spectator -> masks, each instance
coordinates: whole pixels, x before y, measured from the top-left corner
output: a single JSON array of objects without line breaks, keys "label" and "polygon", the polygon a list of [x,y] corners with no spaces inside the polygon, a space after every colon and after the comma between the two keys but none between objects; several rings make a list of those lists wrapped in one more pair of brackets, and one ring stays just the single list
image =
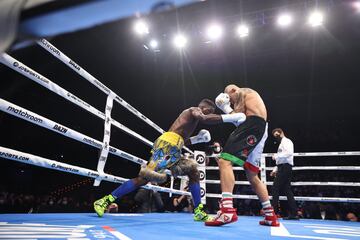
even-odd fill
[{"label": "spectator", "polygon": [[346,219],[347,221],[356,222],[358,222],[358,218],[354,213],[350,212],[348,214],[347,212]]},{"label": "spectator", "polygon": [[[192,202],[190,197],[185,195],[182,195],[178,197],[174,197],[172,200],[172,210],[175,212],[189,212],[191,213],[193,211]],[[187,186],[182,190],[187,191],[188,191],[188,186]]]},{"label": "spectator", "polygon": [[108,207],[106,211],[108,213],[118,213],[118,205],[115,203],[111,203]]},{"label": "spectator", "polygon": [[156,191],[140,188],[137,192],[135,196],[135,200],[138,205],[138,207],[137,212],[141,213],[162,212],[164,209],[164,204],[162,200],[161,195]]},{"label": "spectator", "polygon": [[[207,146],[207,149],[206,147],[205,152],[206,156],[218,155],[219,154],[223,151],[223,149],[220,143],[216,141],[214,141],[212,145]],[[210,158],[208,156],[206,159],[206,166],[208,166],[210,162]],[[218,157],[215,157],[216,162],[218,163]]]}]

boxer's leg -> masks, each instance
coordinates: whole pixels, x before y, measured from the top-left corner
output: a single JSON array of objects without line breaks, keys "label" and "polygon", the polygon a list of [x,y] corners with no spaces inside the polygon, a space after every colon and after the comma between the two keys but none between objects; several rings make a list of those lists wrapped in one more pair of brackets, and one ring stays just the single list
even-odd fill
[{"label": "boxer's leg", "polygon": [[176,171],[176,173],[181,173],[181,175],[187,175],[189,179],[189,189],[191,193],[194,205],[194,220],[197,221],[207,221],[211,220],[211,219],[207,213],[203,210],[203,206],[201,203],[201,190],[199,181],[200,179],[199,172],[197,168],[197,164],[195,160],[182,158],[172,169],[172,172]]},{"label": "boxer's leg", "polygon": [[94,209],[97,214],[100,218],[104,213],[109,205],[117,199],[129,193],[134,191],[140,187],[140,186],[144,185],[149,181],[139,176],[137,177],[129,180],[125,182],[117,188],[110,194],[105,196],[102,198],[95,201],[93,205],[94,205]]},{"label": "boxer's leg", "polygon": [[268,192],[266,185],[262,182],[258,176],[261,159],[261,154],[262,156],[264,146],[267,138],[267,126],[265,132],[260,141],[256,146],[248,157],[246,162],[244,165],[244,170],[245,168],[247,178],[251,185],[253,190],[257,195],[260,201],[262,206],[262,210],[265,215],[265,219],[259,222],[259,224],[264,225],[275,226],[279,226],[279,221],[278,223],[277,217],[272,206],[271,205]]}]

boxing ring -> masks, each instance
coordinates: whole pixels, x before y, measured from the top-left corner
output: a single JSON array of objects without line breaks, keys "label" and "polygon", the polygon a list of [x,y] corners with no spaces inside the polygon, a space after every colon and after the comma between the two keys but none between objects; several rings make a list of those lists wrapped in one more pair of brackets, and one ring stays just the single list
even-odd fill
[{"label": "boxing ring", "polygon": [[[94,212],[84,214],[0,214],[0,239],[130,239],[217,239],[221,238],[236,239],[242,238],[269,239],[326,239],[330,240],[355,239],[360,238],[360,224],[339,221],[303,220],[299,222],[291,222],[281,221],[281,227],[277,228],[258,226],[259,217],[247,217],[241,216],[238,222],[218,228],[205,227],[203,223],[193,222],[191,214],[168,213],[158,214],[106,214],[104,218],[98,218]],[[100,150],[100,154],[96,171],[88,169],[0,146],[0,158],[83,176],[95,179],[93,185],[97,186],[103,181],[121,183],[129,179],[104,173],[108,153],[137,164],[146,164],[147,161],[110,145],[111,131],[111,125],[151,147],[152,142],[111,117],[111,113],[114,102],[118,103],[160,133],[165,131],[115,93],[49,42],[42,38],[36,43],[107,95],[106,106],[104,112],[95,108],[77,96],[69,92],[49,79],[4,52],[0,57],[1,63],[85,110],[101,119],[104,124],[104,133],[102,142],[61,124],[0,98],[0,110],[24,120]],[[217,156],[205,156],[204,152],[194,151],[184,147],[185,155],[191,155],[199,164],[202,193],[202,201],[206,203],[206,198],[220,198],[220,194],[206,193],[206,184],[219,184],[221,181],[207,179],[206,172],[219,170],[217,166],[205,166],[205,158]],[[294,171],[315,171],[337,170],[356,171],[360,170],[360,166],[308,166],[304,167],[293,167]],[[360,203],[360,198],[318,197],[295,196],[297,201],[342,202]],[[292,182],[293,186],[344,186],[353,187],[360,186],[360,182]],[[296,153],[294,157],[360,156],[360,152],[331,152],[329,153]],[[170,188],[161,187],[149,184],[142,188],[175,194],[191,195],[189,193],[173,188],[174,179],[172,176]],[[266,156],[271,158],[272,154],[264,154],[261,163],[261,180],[269,186],[273,183],[266,180],[266,171],[273,169],[266,166]],[[256,195],[234,195],[234,198],[245,199],[257,199]],[[249,185],[247,181],[235,181],[240,185]],[[242,171],[242,167],[234,167],[234,171]],[[186,177],[179,177],[180,181],[185,181]]]},{"label": "boxing ring", "polygon": [[331,240],[352,240],[359,239],[360,231],[360,224],[351,222],[312,220],[307,219],[295,222],[291,221],[282,221],[279,228],[259,226],[258,223],[261,217],[251,217],[241,216],[238,221],[232,224],[221,227],[205,227],[203,223],[192,221],[190,214],[182,213],[163,213],[141,214],[108,214],[103,218],[96,217],[95,214],[86,213],[82,214],[12,214],[0,215],[1,221],[7,218],[6,222],[0,222],[0,239],[70,239],[74,240],[97,239],[120,239],[124,240],[135,239],[157,239],[162,240],[169,239],[173,239],[177,240],[184,239],[194,240],[203,239],[215,240],[220,239],[250,239],[265,240],[278,239],[283,240],[306,239]]}]

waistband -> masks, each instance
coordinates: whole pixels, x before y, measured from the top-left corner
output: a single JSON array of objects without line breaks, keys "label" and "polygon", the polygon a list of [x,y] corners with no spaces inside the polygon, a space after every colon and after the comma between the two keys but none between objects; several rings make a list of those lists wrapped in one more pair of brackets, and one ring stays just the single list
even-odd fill
[{"label": "waistband", "polygon": [[288,165],[292,167],[294,166],[289,163],[280,163],[282,164],[277,164],[278,167],[283,166],[287,166]]},{"label": "waistband", "polygon": [[248,116],[246,117],[246,121],[254,121],[258,122],[267,123],[264,118],[260,117],[261,116],[251,115],[253,116]]},{"label": "waistband", "polygon": [[162,140],[168,142],[172,145],[182,147],[184,143],[183,137],[178,134],[174,132],[166,132],[164,133],[157,139]]}]

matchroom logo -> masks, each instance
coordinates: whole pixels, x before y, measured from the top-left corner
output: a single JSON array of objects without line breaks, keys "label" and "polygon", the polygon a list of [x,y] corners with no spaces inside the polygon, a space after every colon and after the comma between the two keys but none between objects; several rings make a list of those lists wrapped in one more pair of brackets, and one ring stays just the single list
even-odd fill
[{"label": "matchroom logo", "polygon": [[32,121],[39,123],[43,123],[43,120],[30,114],[25,111],[23,111],[20,109],[15,108],[11,106],[10,105],[7,109],[7,111],[8,111],[17,115],[21,116],[22,118],[26,118]]}]

